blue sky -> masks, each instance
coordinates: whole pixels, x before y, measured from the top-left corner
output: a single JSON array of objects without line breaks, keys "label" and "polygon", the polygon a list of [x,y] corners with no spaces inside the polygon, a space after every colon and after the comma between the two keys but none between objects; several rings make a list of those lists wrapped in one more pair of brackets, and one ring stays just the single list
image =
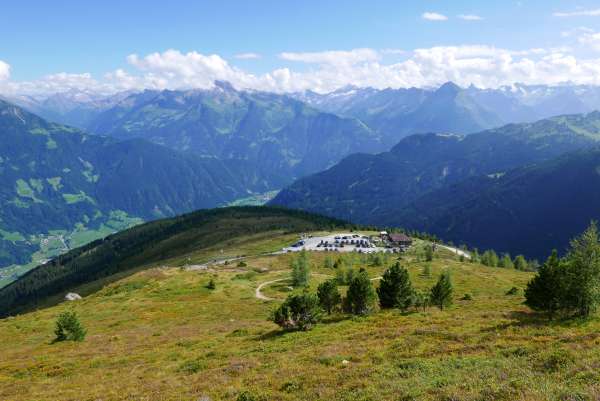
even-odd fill
[{"label": "blue sky", "polygon": [[[185,68],[197,68],[196,74],[239,80],[238,85],[280,90],[303,88],[332,89],[323,81],[332,80],[336,84],[353,83],[353,77],[346,82],[333,76],[331,58],[353,57],[352,66],[337,66],[337,73],[354,75],[357,84],[385,86],[386,82],[367,79],[357,68],[365,69],[371,63],[387,66],[413,59],[415,49],[480,46],[483,57],[491,57],[481,47],[507,50],[516,59],[516,52],[542,48],[547,54],[519,55],[535,61],[551,54],[567,55],[583,62],[600,58],[600,35],[594,36],[600,29],[600,6],[597,1],[406,1],[245,1],[54,1],[22,1],[4,3],[0,17],[0,60],[5,64],[5,81],[10,80],[14,91],[18,82],[33,82],[51,74],[90,74],[95,83],[105,80],[105,75],[119,70],[128,77],[131,85],[195,86],[190,76],[173,80],[169,74],[175,67],[160,70],[161,59],[142,63],[143,58],[154,53],[161,55],[171,49],[183,54],[216,55],[227,63],[227,67],[247,74],[238,78],[231,72],[217,71],[213,64],[206,70],[188,57],[175,59],[185,76]],[[371,49],[378,53],[361,59],[346,53],[333,53],[323,61],[319,58],[282,57],[282,54],[315,54],[327,51],[351,52],[355,49]],[[407,86],[411,66],[407,64],[401,74],[388,76],[389,86]],[[454,76],[451,71],[433,80],[425,77],[429,70],[421,64],[420,77],[414,84],[421,86]],[[457,57],[442,51],[442,63],[445,68]],[[286,79],[302,79],[304,83],[296,86],[282,83]],[[274,78],[273,71],[287,69],[290,74]],[[531,70],[540,82],[551,79]],[[138,63],[131,63],[131,54],[138,54]],[[252,54],[253,58],[238,59],[239,54]],[[527,78],[525,73],[515,74],[515,78]],[[140,78],[150,73],[154,81]],[[373,68],[372,73],[388,74]],[[464,83],[477,79],[464,77]],[[570,74],[562,71],[561,80]]]}]

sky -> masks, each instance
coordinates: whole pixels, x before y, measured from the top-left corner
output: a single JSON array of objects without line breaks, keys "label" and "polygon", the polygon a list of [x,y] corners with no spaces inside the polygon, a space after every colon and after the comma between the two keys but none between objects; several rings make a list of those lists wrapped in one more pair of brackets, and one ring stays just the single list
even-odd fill
[{"label": "sky", "polygon": [[327,92],[346,85],[385,87],[433,87],[451,80],[462,86],[496,87],[517,82],[532,84],[556,84],[568,81],[580,84],[600,84],[600,1],[509,0],[497,1],[438,0],[300,1],[275,0],[165,1],[144,0],[114,1],[21,0],[3,3],[0,18],[0,93],[40,95],[76,89],[108,94],[123,90],[151,88],[156,89],[208,88],[217,80],[227,80],[236,87],[281,92],[309,90]]}]

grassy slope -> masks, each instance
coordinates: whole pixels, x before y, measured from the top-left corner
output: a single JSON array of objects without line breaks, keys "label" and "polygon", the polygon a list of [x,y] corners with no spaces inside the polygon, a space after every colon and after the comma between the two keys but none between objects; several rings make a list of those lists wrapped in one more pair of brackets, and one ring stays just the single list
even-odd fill
[{"label": "grassy slope", "polygon": [[[462,263],[445,254],[433,261],[431,279],[420,276],[425,262],[418,262],[413,255],[404,259],[417,288],[429,287],[443,267],[452,268],[457,297],[471,292],[474,301],[456,301],[452,309],[442,312],[435,309],[405,314],[388,310],[366,318],[331,317],[308,333],[283,333],[265,318],[277,303],[255,300],[254,289],[262,282],[289,275],[289,255],[252,257],[245,268],[229,265],[216,267],[214,271],[202,272],[168,268],[147,269],[110,285],[81,301],[62,305],[0,321],[0,400],[130,400],[195,400],[206,394],[213,400],[234,400],[242,389],[277,400],[395,400],[412,399],[439,400],[537,400],[579,395],[598,397],[599,322],[542,325],[522,306],[523,296],[505,296],[511,286],[523,287],[532,274]],[[65,309],[75,309],[90,333],[84,342],[51,344],[54,318]],[[279,240],[265,238],[231,243],[230,254],[258,252],[278,245]],[[265,289],[265,295],[283,298],[288,290],[284,284]],[[314,267],[313,285],[334,272]],[[204,288],[210,277],[216,280],[217,289],[212,292]],[[321,265],[324,254],[310,255],[315,266]],[[373,278],[381,273],[381,267],[368,267]]]},{"label": "grassy slope", "polygon": [[277,238],[276,233],[295,233],[320,229],[345,226],[343,222],[308,213],[277,208],[247,206],[202,210],[176,217],[146,223],[93,242],[64,254],[30,271],[18,280],[0,289],[0,317],[31,309],[38,305],[46,305],[63,296],[66,291],[80,285],[92,283],[97,280],[104,283],[111,280],[113,275],[120,276],[133,273],[137,270],[169,262],[175,266],[206,261],[198,257],[210,250],[218,251],[218,257],[228,257],[234,243],[252,236],[268,233],[268,238]]}]

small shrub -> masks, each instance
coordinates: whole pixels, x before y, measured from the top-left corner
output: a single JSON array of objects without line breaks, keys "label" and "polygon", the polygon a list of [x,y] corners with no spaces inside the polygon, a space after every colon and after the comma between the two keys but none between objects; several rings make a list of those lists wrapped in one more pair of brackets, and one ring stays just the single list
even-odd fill
[{"label": "small shrub", "polygon": [[287,382],[282,385],[281,390],[287,393],[290,393],[296,391],[300,389],[300,385],[298,383],[292,382]]},{"label": "small shrub", "polygon": [[59,315],[56,321],[55,333],[56,337],[55,342],[71,340],[72,341],[83,341],[86,335],[86,331],[81,324],[75,312],[69,311],[65,311]]},{"label": "small shrub", "polygon": [[568,367],[574,363],[574,359],[573,355],[569,352],[565,350],[560,349],[554,351],[545,357],[542,362],[542,366],[543,370],[551,372],[555,372]]},{"label": "small shrub", "polygon": [[239,261],[241,262],[238,262],[237,266],[240,267],[247,267],[247,263],[243,261]]},{"label": "small shrub", "polygon": [[252,393],[248,391],[244,391],[240,393],[236,399],[236,401],[266,401],[267,399],[265,396],[261,395],[257,395]]},{"label": "small shrub", "polygon": [[460,299],[464,301],[469,301],[473,300],[472,296],[468,293],[465,293],[463,297]]},{"label": "small shrub", "polygon": [[519,289],[516,287],[511,287],[506,293],[506,295],[510,296],[514,295],[517,295],[519,293]]},{"label": "small shrub", "polygon": [[216,285],[214,280],[212,279],[211,279],[206,286],[207,289],[212,290],[216,289]]},{"label": "small shrub", "polygon": [[184,362],[179,366],[178,371],[183,373],[186,374],[193,374],[198,372],[204,369],[205,367],[204,363],[203,363],[197,359],[193,360],[189,360]]},{"label": "small shrub", "polygon": [[283,328],[289,330],[309,330],[321,319],[322,311],[319,305],[319,298],[313,294],[306,293],[297,295],[291,295],[272,313],[271,320]]}]

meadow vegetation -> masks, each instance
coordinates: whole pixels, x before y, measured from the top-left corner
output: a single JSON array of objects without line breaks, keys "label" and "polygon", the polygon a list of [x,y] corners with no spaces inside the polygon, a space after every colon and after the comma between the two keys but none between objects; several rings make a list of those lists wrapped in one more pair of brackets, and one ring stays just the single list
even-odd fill
[{"label": "meadow vegetation", "polygon": [[[600,356],[600,322],[596,319],[550,319],[524,306],[524,290],[535,274],[510,268],[500,268],[464,261],[440,248],[429,262],[425,259],[427,243],[419,240],[408,254],[371,256],[328,253],[307,253],[310,274],[305,287],[293,287],[291,266],[298,255],[261,255],[262,251],[275,248],[278,240],[249,236],[253,240],[233,242],[227,252],[246,255],[244,267],[236,263],[211,265],[206,269],[192,270],[163,263],[116,280],[80,300],[0,320],[0,400],[201,400],[314,400],[594,400],[600,395],[598,360]],[[344,313],[339,303],[308,331],[286,331],[268,319],[289,295],[312,294],[311,310],[321,298],[323,284],[336,278],[338,271],[354,272],[348,284],[367,276],[375,292],[380,287],[380,280],[374,280],[397,262],[407,272],[416,297],[430,294],[440,277],[450,271],[454,297],[451,306],[423,308],[416,302],[404,311],[399,307],[385,308],[359,317]],[[56,318],[65,312],[74,312],[87,333],[84,341],[54,342]],[[262,290],[273,302],[256,299],[254,290],[262,283],[280,279]],[[347,297],[349,286],[334,280],[340,297]],[[506,295],[514,286],[518,291],[512,295]],[[221,254],[216,246],[212,259]]]}]

